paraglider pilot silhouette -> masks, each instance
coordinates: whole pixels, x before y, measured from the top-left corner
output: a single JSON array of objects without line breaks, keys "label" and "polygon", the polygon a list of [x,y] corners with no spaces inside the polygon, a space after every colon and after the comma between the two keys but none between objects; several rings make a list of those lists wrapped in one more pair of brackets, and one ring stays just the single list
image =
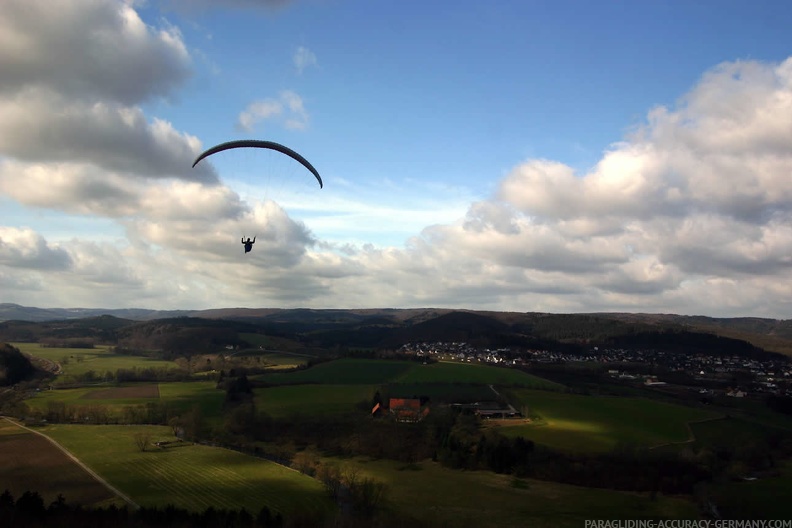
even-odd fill
[{"label": "paraglider pilot silhouette", "polygon": [[[258,148],[274,150],[291,158],[303,165],[316,179],[321,189],[323,185],[322,179],[317,171],[302,155],[283,145],[271,141],[255,140],[236,140],[219,144],[205,151],[199,155],[193,163],[193,168],[203,159],[217,153],[238,148]],[[248,236],[247,241],[243,236],[241,241],[245,249],[245,253],[250,252],[255,241],[256,237],[251,240]]]},{"label": "paraglider pilot silhouette", "polygon": [[244,236],[241,241],[241,242],[244,246],[245,253],[250,252],[252,249],[253,244],[255,243],[256,238],[255,235],[252,241],[249,237],[245,241]]}]

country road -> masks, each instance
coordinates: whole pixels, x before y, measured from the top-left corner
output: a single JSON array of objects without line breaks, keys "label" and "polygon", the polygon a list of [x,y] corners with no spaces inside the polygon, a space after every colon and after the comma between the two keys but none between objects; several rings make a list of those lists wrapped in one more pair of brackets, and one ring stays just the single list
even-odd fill
[{"label": "country road", "polygon": [[70,458],[110,491],[115,494],[135,509],[141,507],[125,494],[113,486],[95,472],[56,441],[44,434],[38,431],[32,429],[7,417],[1,417],[6,421],[30,432],[38,435],[44,438]]}]

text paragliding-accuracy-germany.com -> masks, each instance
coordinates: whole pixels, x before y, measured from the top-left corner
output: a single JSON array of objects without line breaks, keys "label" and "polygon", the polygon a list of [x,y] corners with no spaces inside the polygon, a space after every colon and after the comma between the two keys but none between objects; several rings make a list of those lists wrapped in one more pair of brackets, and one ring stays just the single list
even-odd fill
[{"label": "text paragliding-accuracy-germany.com", "polygon": [[792,528],[792,520],[726,520],[722,519],[714,520],[633,520],[618,519],[620,520],[585,520],[584,528]]}]

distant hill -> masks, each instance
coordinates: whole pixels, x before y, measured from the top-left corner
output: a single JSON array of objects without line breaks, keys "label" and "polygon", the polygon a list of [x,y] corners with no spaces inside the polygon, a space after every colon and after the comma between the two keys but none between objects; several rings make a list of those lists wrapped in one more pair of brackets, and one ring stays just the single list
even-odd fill
[{"label": "distant hill", "polygon": [[[320,349],[347,348],[394,348],[408,342],[429,341],[464,341],[476,346],[494,347],[509,346],[563,350],[581,349],[598,344],[639,343],[663,343],[693,349],[703,346],[720,346],[730,350],[746,350],[755,348],[792,355],[792,321],[757,318],[716,318],[667,314],[611,313],[561,314],[455,310],[440,308],[406,309],[317,309],[229,308],[196,311],[180,310],[163,311],[143,309],[45,309],[5,303],[0,306],[0,342],[55,340],[89,338],[99,342],[141,348],[181,351],[231,344],[245,346],[244,333],[260,333],[287,339],[302,347]],[[734,342],[707,340],[708,335],[748,343],[747,347]]]},{"label": "distant hill", "polygon": [[95,317],[103,315],[109,315],[123,319],[138,320],[147,320],[168,317],[186,316],[194,313],[194,311],[178,310],[168,311],[145,309],[103,309],[81,308],[45,308],[27,307],[11,303],[0,303],[0,322],[12,320],[21,321],[33,321],[37,322]]}]

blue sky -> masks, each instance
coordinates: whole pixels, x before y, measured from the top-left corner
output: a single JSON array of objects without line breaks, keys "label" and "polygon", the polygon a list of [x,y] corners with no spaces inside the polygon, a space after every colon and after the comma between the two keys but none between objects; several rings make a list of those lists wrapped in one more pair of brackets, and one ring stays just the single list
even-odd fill
[{"label": "blue sky", "polygon": [[[0,7],[0,70],[0,109],[12,116],[0,130],[0,301],[43,306],[202,308],[221,306],[399,307],[432,306],[553,312],[634,311],[789,317],[792,184],[787,180],[792,161],[789,58],[792,54],[792,7],[784,1],[562,2],[426,2],[198,0],[59,2],[9,0]],[[195,153],[235,137],[280,141],[305,155],[322,174],[326,187],[291,194],[253,176],[260,168],[256,154],[223,153],[198,172],[189,168]],[[300,171],[262,153],[262,166],[300,179]],[[238,233],[252,231],[261,237],[253,253],[241,255]]]}]

